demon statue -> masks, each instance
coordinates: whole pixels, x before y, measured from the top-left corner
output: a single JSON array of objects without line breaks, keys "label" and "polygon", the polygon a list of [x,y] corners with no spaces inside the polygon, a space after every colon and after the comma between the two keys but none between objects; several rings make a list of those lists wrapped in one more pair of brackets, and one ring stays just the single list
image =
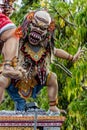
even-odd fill
[{"label": "demon statue", "polygon": [[[51,62],[52,55],[61,58],[71,61],[76,61],[79,57],[81,53],[81,50],[77,50],[79,51],[73,56],[70,54],[61,49],[58,49],[54,47],[54,40],[53,36],[55,28],[55,25],[48,12],[44,10],[38,10],[40,11],[36,11],[28,13],[25,18],[21,26],[16,29],[9,28],[9,30],[1,33],[1,40],[5,39],[4,47],[3,48],[2,53],[4,57],[4,61],[2,71],[0,77],[0,101],[2,100],[2,96],[3,92],[6,88],[8,92],[12,99],[16,102],[16,106],[17,110],[24,110],[26,103],[26,98],[28,98],[31,96],[35,99],[37,94],[43,87],[43,86],[47,86],[47,89],[49,101],[49,110],[53,112],[59,112],[59,110],[57,107],[58,100],[57,96],[58,92],[58,87],[57,78],[56,74],[52,72],[49,70],[49,66]],[[19,46],[18,48],[18,39],[20,39]],[[9,45],[8,43],[9,40]]]}]

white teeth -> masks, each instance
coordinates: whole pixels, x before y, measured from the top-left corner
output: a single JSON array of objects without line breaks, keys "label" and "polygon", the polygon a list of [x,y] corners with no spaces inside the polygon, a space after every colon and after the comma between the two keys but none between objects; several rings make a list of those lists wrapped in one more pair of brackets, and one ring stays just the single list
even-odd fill
[{"label": "white teeth", "polygon": [[40,36],[40,40],[41,42],[41,38]]},{"label": "white teeth", "polygon": [[31,40],[33,43],[34,43],[40,40],[41,40],[41,36],[40,35],[33,32],[30,34]]},{"label": "white teeth", "polygon": [[31,39],[32,41],[32,38]]},{"label": "white teeth", "polygon": [[38,39],[41,39],[40,35],[39,37],[38,35]]}]

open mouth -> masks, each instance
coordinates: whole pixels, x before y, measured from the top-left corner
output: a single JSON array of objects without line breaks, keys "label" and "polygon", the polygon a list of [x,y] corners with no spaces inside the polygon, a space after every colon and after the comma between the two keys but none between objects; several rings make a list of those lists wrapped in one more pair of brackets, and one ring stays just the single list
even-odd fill
[{"label": "open mouth", "polygon": [[30,33],[29,38],[29,42],[32,44],[36,44],[40,42],[41,40],[41,35],[38,33],[34,31]]}]

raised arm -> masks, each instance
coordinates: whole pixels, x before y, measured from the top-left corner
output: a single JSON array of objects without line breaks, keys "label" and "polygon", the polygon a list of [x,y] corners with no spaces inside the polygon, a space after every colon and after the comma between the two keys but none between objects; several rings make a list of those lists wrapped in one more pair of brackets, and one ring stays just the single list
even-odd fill
[{"label": "raised arm", "polygon": [[15,29],[10,29],[6,31],[2,34],[1,39],[1,40],[5,41],[4,44],[2,52],[4,56],[4,60],[7,61],[7,60],[11,61],[15,56],[18,57],[18,51],[19,41],[14,35]]},{"label": "raised arm", "polygon": [[83,51],[80,47],[77,52],[74,56],[65,51],[61,49],[54,48],[54,55],[57,57],[68,60],[74,62],[79,59],[79,58],[81,54],[84,50]]},{"label": "raised arm", "polygon": [[73,56],[67,52],[61,49],[54,48],[54,55],[57,57],[68,60],[73,60]]}]

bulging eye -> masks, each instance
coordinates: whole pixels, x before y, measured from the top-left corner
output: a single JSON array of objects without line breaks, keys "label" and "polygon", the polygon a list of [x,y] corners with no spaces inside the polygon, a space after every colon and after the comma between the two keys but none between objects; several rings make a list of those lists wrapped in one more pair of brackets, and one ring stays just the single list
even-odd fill
[{"label": "bulging eye", "polygon": [[32,21],[32,25],[35,27],[37,27],[37,24],[33,22]]},{"label": "bulging eye", "polygon": [[44,31],[44,30],[48,29],[46,27],[42,26],[39,28]]}]

